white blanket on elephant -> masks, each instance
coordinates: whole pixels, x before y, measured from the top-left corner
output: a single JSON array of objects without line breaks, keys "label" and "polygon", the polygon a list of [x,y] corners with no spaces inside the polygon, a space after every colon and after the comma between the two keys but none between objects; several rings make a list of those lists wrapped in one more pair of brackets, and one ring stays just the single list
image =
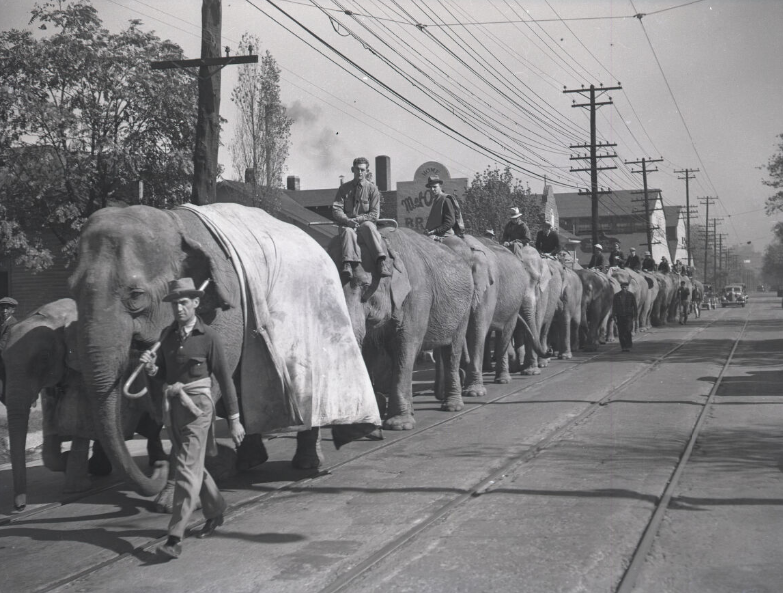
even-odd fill
[{"label": "white blanket on elephant", "polygon": [[[230,255],[242,286],[242,305],[245,317],[245,332],[241,368],[241,402],[245,426],[249,433],[304,429],[334,424],[368,423],[380,426],[380,418],[372,386],[357,342],[353,333],[337,269],[325,250],[304,232],[292,225],[279,221],[260,209],[227,203],[198,207],[187,205],[183,207],[197,214]],[[301,414],[301,424],[292,427],[290,411],[280,404],[287,395]]]}]

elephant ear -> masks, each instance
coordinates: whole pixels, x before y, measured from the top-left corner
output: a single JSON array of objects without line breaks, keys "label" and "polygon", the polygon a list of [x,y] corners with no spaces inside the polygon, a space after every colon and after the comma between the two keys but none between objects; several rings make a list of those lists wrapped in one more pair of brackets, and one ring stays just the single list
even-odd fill
[{"label": "elephant ear", "polygon": [[482,301],[485,291],[495,282],[487,254],[482,248],[471,246],[472,258],[472,273],[474,284],[474,288],[473,305],[475,306]]},{"label": "elephant ear", "polygon": [[402,320],[402,307],[404,302],[411,290],[411,285],[407,270],[401,257],[393,250],[389,247],[388,252],[393,261],[393,272],[390,281],[390,291],[393,310],[392,318],[398,322]]},{"label": "elephant ear", "polygon": [[220,282],[220,276],[213,260],[198,241],[193,240],[182,234],[182,247],[186,257],[183,263],[183,276],[192,277],[197,286],[207,278],[211,280],[206,289],[201,307],[207,310],[213,310],[219,308],[223,310],[227,310],[236,306],[223,288]]}]

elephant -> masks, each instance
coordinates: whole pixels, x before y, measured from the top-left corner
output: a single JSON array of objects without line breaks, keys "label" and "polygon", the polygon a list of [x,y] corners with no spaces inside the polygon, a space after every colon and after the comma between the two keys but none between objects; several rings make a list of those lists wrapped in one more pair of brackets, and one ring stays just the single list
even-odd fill
[{"label": "elephant", "polygon": [[553,338],[554,349],[558,354],[558,359],[572,359],[572,348],[578,341],[579,328],[582,324],[582,311],[583,289],[582,283],[576,271],[564,266],[561,271],[563,288],[560,300],[557,307],[550,332]]},{"label": "elephant", "polygon": [[[522,375],[536,375],[541,373],[539,369],[547,366],[550,353],[548,346],[548,335],[556,310],[561,299],[563,287],[563,266],[559,261],[542,257],[535,248],[515,243],[513,247],[514,253],[521,262],[529,280],[526,284],[519,321],[514,331],[514,340],[518,360],[523,360]],[[520,352],[524,343],[524,355]]]},{"label": "elephant", "polygon": [[[76,303],[71,299],[61,299],[42,306],[10,329],[7,344],[2,353],[2,362],[7,374],[6,393],[14,486],[14,507],[21,511],[26,505],[26,482],[25,447],[30,411],[40,392],[44,419],[44,435],[42,457],[44,466],[53,471],[66,471],[65,492],[76,492],[88,489],[91,483],[87,474],[104,475],[111,471],[111,466],[96,440],[93,457],[87,461],[90,440],[99,437],[93,423],[88,401],[83,392],[82,378],[76,353],[77,317]],[[133,402],[124,400],[121,415],[124,438],[130,438],[136,430],[148,438],[148,453],[151,462],[166,458],[160,439],[160,411],[154,408],[150,396]],[[70,453],[61,453],[61,444],[68,439],[72,442]]]},{"label": "elephant", "polygon": [[656,327],[666,326],[669,320],[670,306],[675,294],[676,288],[673,275],[659,272],[647,273],[657,281],[659,288],[657,297],[653,304],[651,315],[651,323]]},{"label": "elephant", "polygon": [[[356,341],[361,345],[366,365],[372,375],[375,391],[389,396],[383,427],[392,430],[411,430],[415,428],[412,400],[412,372],[417,355],[421,350],[436,349],[436,355],[442,357],[444,370],[444,398],[440,407],[447,411],[457,411],[463,408],[459,366],[475,292],[473,276],[469,262],[472,258],[469,247],[459,237],[450,237],[442,244],[406,228],[393,229],[388,227],[379,230],[393,261],[391,277],[380,277],[368,249],[362,249],[361,258],[351,279],[343,278],[342,286]],[[333,239],[328,246],[328,251],[336,267],[341,266],[342,254],[339,239]]]},{"label": "elephant", "polygon": [[596,351],[600,343],[606,343],[608,338],[605,333],[612,310],[614,291],[612,281],[606,274],[590,269],[575,270],[582,283],[583,292],[582,301],[582,329],[580,339],[580,345],[583,350],[590,352]]},{"label": "elephant", "polygon": [[[69,282],[78,310],[77,349],[94,422],[107,455],[132,488],[144,496],[168,496],[174,485],[166,467],[158,466],[150,477],[141,471],[130,456],[117,423],[123,391],[121,380],[128,368],[131,349],[148,350],[174,321],[172,308],[163,302],[170,281],[190,276],[198,287],[209,279],[198,312],[203,322],[213,327],[222,342],[226,363],[237,385],[241,419],[248,433],[233,460],[243,470],[267,460],[260,429],[297,430],[297,448],[291,464],[298,469],[313,469],[322,464],[318,427],[360,421],[379,426],[380,422],[372,388],[352,332],[337,274],[323,249],[303,231],[273,218],[260,209],[226,203],[161,210],[145,206],[111,207],[95,211],[85,223],[79,241],[77,263]],[[216,385],[212,387],[218,416],[226,416]],[[158,381],[151,381],[149,388],[156,394]],[[353,382],[347,383],[348,373],[353,372]]]}]

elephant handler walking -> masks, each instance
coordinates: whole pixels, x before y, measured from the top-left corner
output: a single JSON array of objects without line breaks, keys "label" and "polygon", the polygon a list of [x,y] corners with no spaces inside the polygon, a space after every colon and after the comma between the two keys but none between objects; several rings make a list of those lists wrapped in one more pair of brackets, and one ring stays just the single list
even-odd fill
[{"label": "elephant handler walking", "polygon": [[213,430],[216,404],[212,401],[211,374],[216,377],[225,401],[231,435],[235,444],[240,445],[246,433],[239,419],[238,402],[234,385],[226,363],[222,345],[217,334],[195,314],[204,292],[196,289],[190,277],[169,282],[169,292],[163,300],[171,303],[176,321],[162,332],[161,341],[162,362],[156,364],[157,354],[148,350],[140,358],[148,376],[165,381],[164,409],[172,443],[175,467],[175,481],[172,517],[169,524],[167,541],[156,549],[160,555],[175,559],[180,557],[185,529],[196,504],[196,499],[200,498],[206,522],[197,537],[202,538],[212,534],[222,523],[226,504],[213,479],[205,468],[205,457],[208,451],[215,455],[216,449]]},{"label": "elephant handler walking", "polygon": [[628,290],[629,286],[629,282],[620,282],[621,290],[613,297],[613,310],[612,314],[616,321],[620,343],[623,352],[629,352],[632,347],[632,332],[633,326],[637,313],[637,307],[635,296]]},{"label": "elephant handler walking", "polygon": [[392,267],[381,236],[376,227],[376,222],[380,215],[380,193],[377,187],[366,178],[369,172],[369,161],[364,157],[357,157],[353,162],[352,171],[354,179],[341,185],[338,189],[332,208],[333,219],[339,226],[339,233],[342,249],[342,262],[341,275],[344,280],[350,280],[353,276],[353,269],[362,261],[360,243],[369,249],[381,277],[391,277]]}]

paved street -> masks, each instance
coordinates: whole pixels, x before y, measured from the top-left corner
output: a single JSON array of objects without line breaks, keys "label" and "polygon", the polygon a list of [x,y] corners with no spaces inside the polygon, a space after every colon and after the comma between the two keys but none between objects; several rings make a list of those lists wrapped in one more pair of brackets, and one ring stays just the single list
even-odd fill
[{"label": "paved street", "polygon": [[[12,522],[0,528],[0,561],[3,567],[2,592],[61,590],[106,592],[171,591],[218,591],[495,592],[616,591],[684,451],[704,405],[738,337],[743,335],[679,480],[650,553],[640,561],[635,590],[649,592],[778,591],[783,574],[779,561],[783,528],[781,462],[780,350],[783,315],[779,298],[754,294],[747,309],[714,309],[686,326],[672,325],[638,336],[632,353],[621,353],[616,343],[603,346],[598,356],[579,352],[572,361],[554,361],[537,377],[516,376],[510,385],[490,385],[488,396],[469,400],[461,415],[442,413],[431,391],[430,372],[417,372],[416,432],[387,433],[385,442],[357,441],[338,452],[327,442],[323,443],[330,473],[290,485],[313,474],[288,469],[294,439],[285,436],[268,441],[269,462],[223,486],[232,510],[216,536],[207,540],[186,539],[181,559],[161,564],[145,547],[164,535],[168,518],[151,512],[151,503],[120,487],[26,517],[10,515],[10,471],[1,472],[0,508]],[[62,478],[39,467],[31,470],[29,511],[58,500]],[[143,442],[135,442],[142,463]],[[95,484],[111,486],[110,477]]]}]

